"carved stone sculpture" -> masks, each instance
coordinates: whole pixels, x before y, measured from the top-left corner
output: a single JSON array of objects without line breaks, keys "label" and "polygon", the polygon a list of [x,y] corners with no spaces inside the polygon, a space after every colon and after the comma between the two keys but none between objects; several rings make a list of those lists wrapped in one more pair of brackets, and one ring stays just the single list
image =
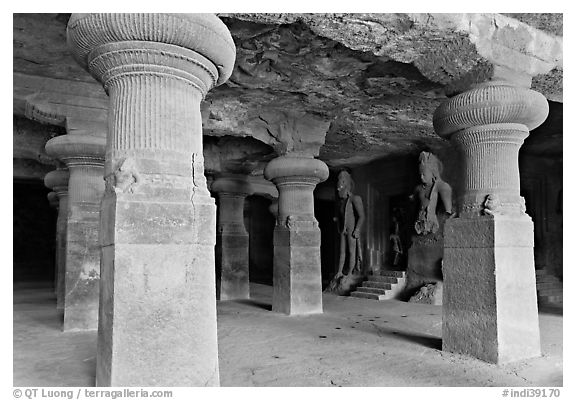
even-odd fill
[{"label": "carved stone sculpture", "polygon": [[[347,285],[344,278],[354,275],[361,275],[362,256],[361,239],[361,231],[365,218],[364,210],[361,196],[353,194],[354,183],[350,174],[346,171],[341,171],[338,176],[337,189],[339,200],[339,206],[337,218],[338,231],[340,235],[340,250],[337,275],[334,277],[326,290],[330,292],[342,293]],[[344,266],[347,259],[347,274],[344,275]]]},{"label": "carved stone sculpture", "polygon": [[[419,204],[418,211],[414,227],[416,233],[412,238],[412,244],[408,251],[406,288],[405,289],[408,294],[424,285],[443,281],[441,263],[443,255],[443,226],[447,218],[454,217],[452,202],[452,190],[449,184],[442,179],[441,174],[443,168],[442,163],[433,153],[422,151],[419,157],[419,174],[421,183],[416,187],[411,198],[416,198]],[[444,211],[437,206],[440,198]]]},{"label": "carved stone sculpture", "polygon": [[400,231],[400,224],[399,217],[396,212],[392,216],[392,220],[393,230],[389,237],[392,255],[392,264],[395,268],[400,265],[401,259],[404,253],[402,241]]},{"label": "carved stone sculpture", "polygon": [[436,212],[439,196],[442,201],[446,214],[453,215],[452,208],[452,190],[449,184],[443,181],[441,177],[442,165],[441,161],[433,154],[429,152],[424,151],[420,153],[419,162],[419,170],[421,182],[415,189],[414,195],[419,199],[420,206],[417,218],[415,224],[416,233],[420,235],[437,232],[439,228],[439,224]]}]

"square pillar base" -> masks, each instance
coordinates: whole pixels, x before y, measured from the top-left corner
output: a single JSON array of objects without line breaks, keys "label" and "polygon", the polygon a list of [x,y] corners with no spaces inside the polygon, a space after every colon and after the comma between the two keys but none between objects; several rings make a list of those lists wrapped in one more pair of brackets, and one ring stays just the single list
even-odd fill
[{"label": "square pillar base", "polygon": [[527,214],[514,216],[497,215],[478,218],[458,218],[447,220],[445,227],[445,243],[443,263],[444,286],[443,299],[443,350],[471,356],[492,363],[504,363],[541,356],[533,247],[533,222]]},{"label": "square pillar base", "polygon": [[84,204],[70,204],[67,230],[64,281],[62,299],[62,306],[64,313],[63,331],[97,330],[98,325],[99,290],[100,282],[100,248],[98,235],[99,229],[99,206]]},{"label": "square pillar base", "polygon": [[273,295],[272,311],[292,315],[323,313],[322,302],[322,290],[320,252],[320,229],[300,229],[296,226],[290,229],[277,225],[274,232],[274,248]]},{"label": "square pillar base", "polygon": [[130,201],[118,199],[111,195],[104,198],[102,209],[103,248],[102,253],[102,279],[98,338],[96,382],[97,386],[219,386],[216,319],[214,244],[215,234],[215,207],[213,203]]}]

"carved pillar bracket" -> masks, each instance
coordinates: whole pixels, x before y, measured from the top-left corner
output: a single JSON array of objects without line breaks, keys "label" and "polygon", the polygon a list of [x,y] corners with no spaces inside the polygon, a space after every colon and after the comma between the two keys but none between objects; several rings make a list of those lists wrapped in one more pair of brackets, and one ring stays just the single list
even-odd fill
[{"label": "carved pillar bracket", "polygon": [[536,295],[533,247],[533,222],[525,212],[524,200],[520,195],[518,152],[529,131],[541,124],[548,115],[548,104],[544,96],[527,88],[500,81],[494,81],[478,85],[448,100],[437,109],[434,115],[434,126],[438,135],[450,139],[462,154],[464,175],[464,190],[460,200],[458,217],[447,220],[445,227],[443,268],[444,280],[443,305],[443,350],[469,355],[494,363],[515,361],[540,355],[540,341]]},{"label": "carved pillar bracket", "polygon": [[206,187],[202,146],[201,100],[211,88],[226,81],[234,67],[235,47],[227,27],[213,14],[73,14],[69,20],[67,33],[69,46],[76,60],[102,83],[110,98],[105,172],[106,186],[101,212],[102,274],[97,366],[97,386],[217,386],[219,382],[217,345],[214,247],[215,241],[215,205]]},{"label": "carved pillar bracket", "polygon": [[245,299],[249,298],[249,237],[244,224],[244,205],[246,196],[252,194],[253,190],[246,176],[231,174],[226,174],[216,178],[212,185],[212,191],[219,195],[216,249],[217,297],[220,300]]},{"label": "carved pillar bracket", "polygon": [[286,155],[277,158],[269,162],[264,171],[265,178],[272,181],[279,191],[277,221],[274,233],[273,311],[291,315],[298,314],[322,313],[322,297],[320,251],[320,231],[314,215],[314,201],[313,192],[316,185],[327,179],[329,173],[326,164],[318,159]]},{"label": "carved pillar bracket", "polygon": [[63,331],[98,329],[98,312],[100,269],[100,248],[98,239],[100,206],[104,189],[104,160],[105,140],[104,136],[97,136],[74,134],[68,134],[53,138],[46,143],[46,153],[66,164],[70,173],[68,185],[68,210],[66,216],[66,235],[65,270],[63,307],[64,311]]},{"label": "carved pillar bracket", "polygon": [[68,192],[69,172],[67,168],[61,168],[50,172],[45,176],[44,181],[45,186],[53,190],[58,200],[58,213],[56,225],[56,283],[55,288],[56,288],[57,310],[64,310],[64,301],[66,250],[66,242],[68,207]]}]

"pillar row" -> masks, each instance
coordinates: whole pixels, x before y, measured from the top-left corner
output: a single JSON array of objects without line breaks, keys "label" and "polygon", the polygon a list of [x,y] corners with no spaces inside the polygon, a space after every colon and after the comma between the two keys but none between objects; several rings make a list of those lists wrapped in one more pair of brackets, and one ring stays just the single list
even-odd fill
[{"label": "pillar row", "polygon": [[77,61],[102,83],[110,98],[105,172],[106,188],[101,210],[102,275],[98,337],[96,385],[101,386],[215,386],[219,384],[217,341],[214,250],[215,240],[215,205],[207,190],[204,172],[200,102],[211,88],[226,81],[234,65],[235,47],[227,27],[215,16],[206,14],[73,14],[68,24],[68,43]]},{"label": "pillar row", "polygon": [[219,195],[216,243],[217,300],[247,299],[250,297],[249,288],[249,236],[244,224],[244,210],[245,198],[253,192],[246,176],[236,175],[219,176],[212,184],[212,191]]},{"label": "pillar row", "polygon": [[279,193],[277,221],[274,232],[273,298],[272,311],[293,315],[316,313],[322,313],[322,292],[320,250],[320,230],[314,215],[314,201],[313,192],[316,185],[327,179],[329,173],[326,164],[317,159],[301,157],[281,156],[269,162],[264,171],[265,177],[276,185]]},{"label": "pillar row", "polygon": [[66,263],[66,237],[68,209],[68,192],[69,172],[67,168],[60,168],[50,172],[45,176],[44,181],[45,186],[53,190],[58,200],[58,213],[56,225],[56,288],[57,310],[64,310],[64,303]]},{"label": "pillar row", "polygon": [[70,173],[68,185],[68,209],[66,221],[66,241],[64,289],[63,305],[64,313],[63,331],[97,329],[100,275],[100,248],[98,240],[100,204],[104,190],[104,159],[105,137],[77,134],[67,134],[50,139],[46,145],[46,153],[66,164]]},{"label": "pillar row", "polygon": [[539,356],[540,348],[533,247],[533,222],[525,212],[524,200],[520,195],[520,183],[518,163],[518,151],[529,132],[544,121],[548,113],[548,105],[544,96],[527,88],[501,82],[490,82],[475,87],[448,100],[437,109],[434,115],[434,126],[439,135],[450,139],[462,155],[464,191],[459,201],[458,217],[447,220],[445,227],[443,269],[444,280],[443,317],[443,350],[468,355],[494,363],[501,363]]}]

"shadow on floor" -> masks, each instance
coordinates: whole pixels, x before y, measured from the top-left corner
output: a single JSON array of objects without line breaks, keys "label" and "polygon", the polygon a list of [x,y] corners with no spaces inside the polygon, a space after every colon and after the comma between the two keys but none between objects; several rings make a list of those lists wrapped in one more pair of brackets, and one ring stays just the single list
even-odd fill
[{"label": "shadow on floor", "polygon": [[404,332],[396,330],[383,329],[378,327],[377,332],[379,336],[384,336],[384,335],[398,338],[405,341],[415,343],[422,346],[430,348],[436,350],[442,350],[442,339],[434,336],[418,334],[419,333]]},{"label": "shadow on floor", "polygon": [[272,305],[268,303],[260,302],[255,300],[249,299],[245,299],[247,300],[235,300],[236,303],[252,306],[263,309],[268,311],[272,311]]}]

